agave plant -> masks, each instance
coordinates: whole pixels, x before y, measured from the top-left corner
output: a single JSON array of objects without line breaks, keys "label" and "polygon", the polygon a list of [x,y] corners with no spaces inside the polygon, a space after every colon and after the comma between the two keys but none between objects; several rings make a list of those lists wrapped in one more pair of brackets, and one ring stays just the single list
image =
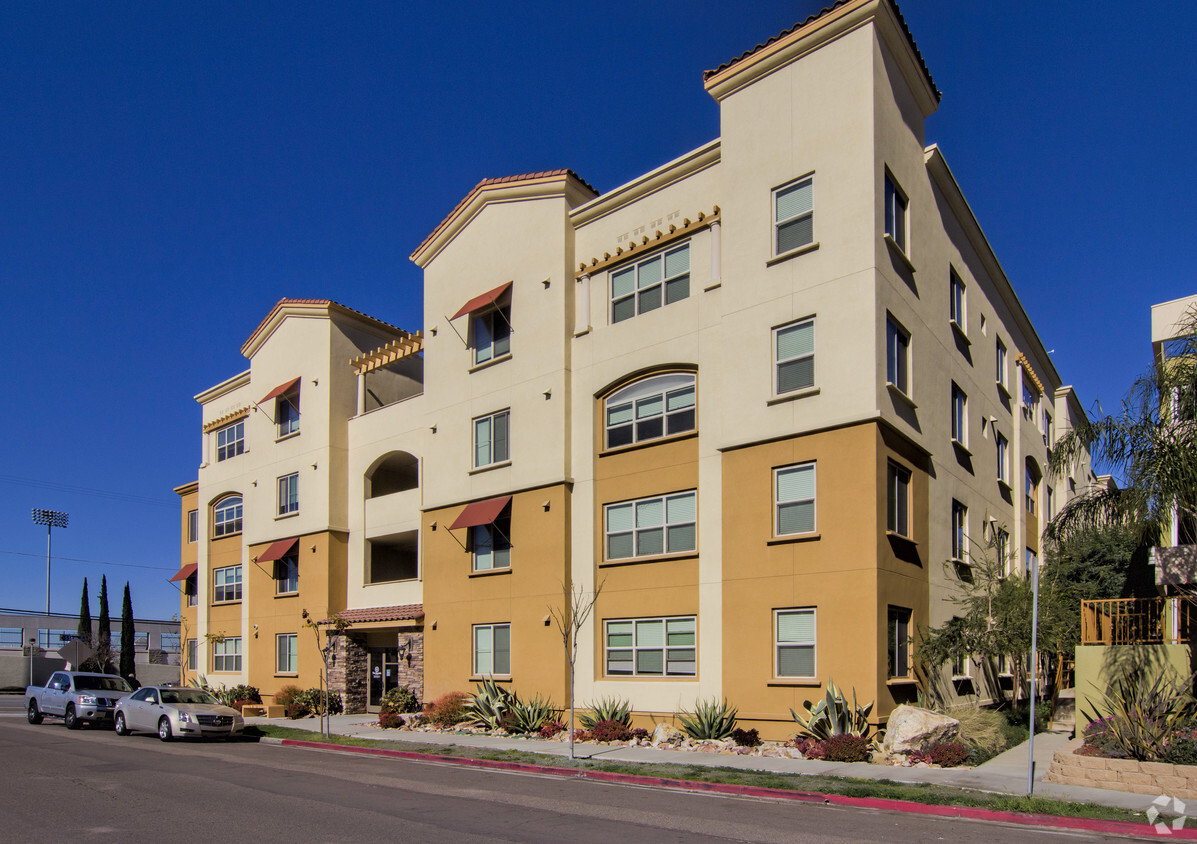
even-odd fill
[{"label": "agave plant", "polygon": [[1139,671],[1129,671],[1099,691],[1093,710],[1083,711],[1083,715],[1093,721],[1103,719],[1108,735],[1130,758],[1149,761],[1162,758],[1175,735],[1183,728],[1191,724],[1197,709],[1197,704],[1190,692],[1196,675],[1181,679],[1171,671],[1163,671],[1151,682]]},{"label": "agave plant", "polygon": [[873,702],[859,707],[853,688],[851,704],[843,692],[829,678],[825,697],[814,704],[804,700],[804,714],[790,709],[793,718],[799,725],[799,734],[820,740],[824,740],[834,735],[847,734],[870,737],[872,729],[868,717],[874,706]]},{"label": "agave plant", "polygon": [[464,712],[468,720],[473,724],[491,729],[498,729],[503,718],[517,701],[516,695],[501,687],[492,678],[486,677],[477,685],[477,692],[464,704]]},{"label": "agave plant", "polygon": [[681,712],[678,716],[682,728],[691,738],[720,740],[729,737],[735,728],[738,709],[734,707],[724,698],[721,703],[715,699],[697,702],[694,712]]},{"label": "agave plant", "polygon": [[577,715],[578,720],[586,730],[593,730],[595,724],[604,721],[615,721],[630,729],[632,723],[631,712],[631,703],[626,699],[616,697],[608,698],[604,697],[587,705],[588,713]]},{"label": "agave plant", "polygon": [[551,700],[542,699],[539,694],[530,701],[522,701],[514,696],[502,724],[509,732],[524,733],[538,732],[545,723],[555,718],[558,712]]}]

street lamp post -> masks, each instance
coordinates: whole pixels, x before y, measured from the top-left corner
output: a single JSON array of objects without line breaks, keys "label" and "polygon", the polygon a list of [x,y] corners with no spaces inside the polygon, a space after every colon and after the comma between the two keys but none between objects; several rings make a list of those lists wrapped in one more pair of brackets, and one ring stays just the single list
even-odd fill
[{"label": "street lamp post", "polygon": [[32,515],[33,523],[47,526],[46,584],[46,615],[48,620],[50,613],[50,582],[51,560],[51,536],[53,527],[64,528],[68,527],[69,513],[39,508],[32,508]]},{"label": "street lamp post", "polygon": [[1037,658],[1039,581],[1039,564],[1037,554],[1032,562],[1032,588],[1033,594],[1032,617],[1032,631],[1030,665],[1029,737],[1028,746],[1028,768],[1027,795],[1032,796],[1034,792],[1034,775],[1035,771],[1034,752],[1034,747],[1036,720],[1036,684],[1038,663]]}]

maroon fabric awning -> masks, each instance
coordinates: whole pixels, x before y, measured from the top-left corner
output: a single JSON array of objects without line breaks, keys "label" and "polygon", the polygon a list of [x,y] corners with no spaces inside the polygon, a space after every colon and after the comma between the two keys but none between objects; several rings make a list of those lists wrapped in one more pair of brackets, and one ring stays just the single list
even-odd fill
[{"label": "maroon fabric awning", "polygon": [[198,564],[189,564],[182,567],[179,572],[170,579],[170,582],[183,581],[195,574],[198,568]]},{"label": "maroon fabric awning", "polygon": [[478,296],[470,300],[464,305],[459,310],[451,319],[456,319],[461,316],[479,310],[492,304],[512,287],[512,282],[508,282],[498,287]]},{"label": "maroon fabric awning", "polygon": [[301,378],[298,377],[276,387],[260,400],[259,404],[264,403],[281,395],[288,392],[300,382]]},{"label": "maroon fabric awning", "polygon": [[450,530],[461,528],[492,524],[504,508],[511,501],[511,496],[504,496],[498,498],[472,503],[466,506],[462,512],[450,526]]},{"label": "maroon fabric awning", "polygon": [[286,556],[294,549],[298,542],[297,537],[277,541],[273,543],[258,557],[257,562],[261,563],[274,561]]}]

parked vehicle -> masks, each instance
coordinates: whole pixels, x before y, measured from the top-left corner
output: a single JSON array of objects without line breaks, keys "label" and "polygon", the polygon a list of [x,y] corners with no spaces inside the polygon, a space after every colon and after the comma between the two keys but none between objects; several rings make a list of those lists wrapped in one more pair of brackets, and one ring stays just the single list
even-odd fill
[{"label": "parked vehicle", "polygon": [[210,692],[197,688],[166,686],[146,686],[118,702],[115,713],[115,731],[122,737],[136,731],[156,732],[161,740],[168,741],[175,737],[208,737],[231,738],[241,734],[244,728],[244,720],[238,710],[222,705]]},{"label": "parked vehicle", "polygon": [[44,687],[30,686],[25,691],[25,706],[29,724],[40,724],[45,716],[61,717],[68,729],[77,729],[85,723],[111,720],[118,701],[134,691],[125,678],[115,675],[87,672],[59,671],[52,674]]}]

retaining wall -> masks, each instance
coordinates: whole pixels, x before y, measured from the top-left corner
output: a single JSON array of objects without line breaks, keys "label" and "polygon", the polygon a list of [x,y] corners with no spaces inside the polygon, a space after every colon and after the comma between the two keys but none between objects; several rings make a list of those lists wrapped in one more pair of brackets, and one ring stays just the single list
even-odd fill
[{"label": "retaining wall", "polygon": [[1145,795],[1165,795],[1189,800],[1197,798],[1197,766],[1082,756],[1069,751],[1060,751],[1055,754],[1045,780],[1053,783],[1106,789]]}]

